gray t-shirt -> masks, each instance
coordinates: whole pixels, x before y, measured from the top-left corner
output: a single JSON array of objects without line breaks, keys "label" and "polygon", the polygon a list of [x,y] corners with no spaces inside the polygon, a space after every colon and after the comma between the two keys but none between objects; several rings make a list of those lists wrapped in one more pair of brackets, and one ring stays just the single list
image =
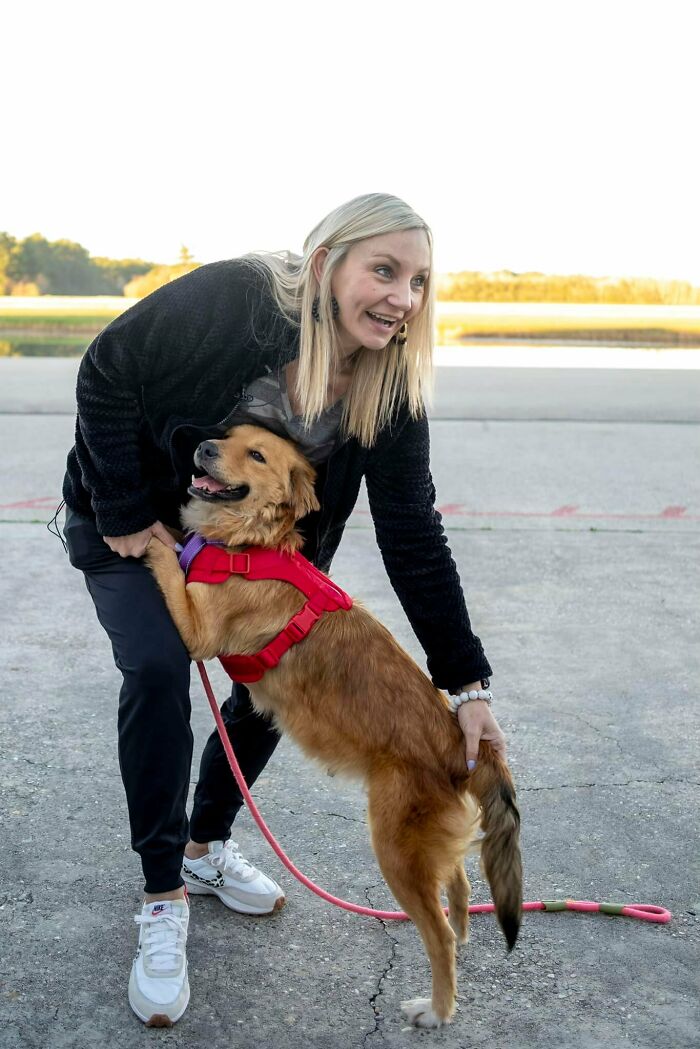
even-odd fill
[{"label": "gray t-shirt", "polygon": [[338,443],[343,406],[342,399],[327,408],[309,429],[305,428],[302,418],[294,413],[289,400],[284,369],[277,372],[269,372],[242,389],[240,400],[226,425],[239,425],[245,423],[261,425],[282,437],[292,439],[311,463],[318,464],[328,459]]}]

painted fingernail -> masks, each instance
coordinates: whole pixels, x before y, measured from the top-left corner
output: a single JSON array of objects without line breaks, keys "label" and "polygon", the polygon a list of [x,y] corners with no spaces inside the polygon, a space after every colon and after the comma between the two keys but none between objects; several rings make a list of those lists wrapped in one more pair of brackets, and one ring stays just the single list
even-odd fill
[{"label": "painted fingernail", "polygon": [[472,759],[470,759],[467,763],[468,772],[469,771],[473,771],[476,765],[476,760]]}]

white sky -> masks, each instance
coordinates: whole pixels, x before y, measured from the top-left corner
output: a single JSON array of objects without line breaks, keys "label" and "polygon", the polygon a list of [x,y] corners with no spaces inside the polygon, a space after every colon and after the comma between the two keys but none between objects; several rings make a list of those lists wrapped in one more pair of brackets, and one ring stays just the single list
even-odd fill
[{"label": "white sky", "polygon": [[8,1],[3,6],[3,109],[1,121],[0,226],[19,238],[36,231],[81,242],[92,254],[174,261],[183,242],[201,262],[256,249],[300,248],[306,233],[334,206],[365,191],[388,191],[406,199],[434,229],[437,269],[501,269],[681,277],[700,283],[698,38],[695,0],[422,0],[286,0],[172,0]]}]

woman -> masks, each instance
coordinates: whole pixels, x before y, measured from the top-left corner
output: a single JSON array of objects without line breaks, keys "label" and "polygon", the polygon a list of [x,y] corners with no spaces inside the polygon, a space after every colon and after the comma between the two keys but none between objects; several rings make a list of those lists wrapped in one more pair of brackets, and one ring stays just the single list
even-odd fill
[{"label": "woman", "polygon": [[[72,563],[82,571],[123,677],[118,716],[120,764],[128,802],[133,848],[140,854],[146,882],[138,951],[129,981],[129,1004],[143,1021],[170,1025],[184,1013],[189,997],[185,950],[189,912],[185,891],[215,893],[231,910],[267,914],[285,902],[281,888],[246,861],[228,835],[242,800],[215,732],[204,749],[190,824],[185,809],[192,752],[189,691],[190,660],[142,557],[151,537],[175,545],[165,525],[175,525],[191,478],[193,451],[205,436],[219,436],[238,422],[253,421],[293,438],[316,466],[320,510],[303,520],[304,555],[327,572],[364,476],[379,547],[391,582],[424,649],[434,683],[454,693],[480,688],[491,670],[470,624],[458,577],[434,504],[423,396],[429,376],[433,346],[432,237],[427,226],[402,200],[383,194],[365,194],[327,215],[306,240],[302,256],[258,254],[204,266],[155,292],[110,324],[89,347],[78,373],[76,443],[69,456],[64,492],[67,509],[65,531]],[[237,685],[222,709],[228,731],[248,783],[255,781],[279,740],[271,726],[252,711],[246,687]],[[466,739],[466,760],[472,768],[482,737],[504,750],[504,738],[485,701],[464,702],[456,711]]]}]

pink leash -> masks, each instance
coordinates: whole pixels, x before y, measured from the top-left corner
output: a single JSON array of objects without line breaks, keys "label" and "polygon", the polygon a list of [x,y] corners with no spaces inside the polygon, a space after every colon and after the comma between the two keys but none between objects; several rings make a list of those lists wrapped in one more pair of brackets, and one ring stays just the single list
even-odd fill
[{"label": "pink leash", "polygon": [[[197,665],[203,684],[231,770],[255,821],[275,853],[287,869],[305,886],[325,901],[351,912],[384,920],[411,920],[403,911],[381,911],[344,901],[330,894],[315,884],[298,869],[281,848],[265,823],[251,795],[239,766],[227,733],[205,668],[202,662],[198,660]],[[627,905],[586,901],[563,900],[523,902],[523,911],[565,911],[596,912],[616,916],[622,915],[654,923],[668,923],[672,917],[671,912],[662,907],[646,904]],[[493,903],[470,905],[468,909],[470,914],[494,913],[495,908]]]}]

